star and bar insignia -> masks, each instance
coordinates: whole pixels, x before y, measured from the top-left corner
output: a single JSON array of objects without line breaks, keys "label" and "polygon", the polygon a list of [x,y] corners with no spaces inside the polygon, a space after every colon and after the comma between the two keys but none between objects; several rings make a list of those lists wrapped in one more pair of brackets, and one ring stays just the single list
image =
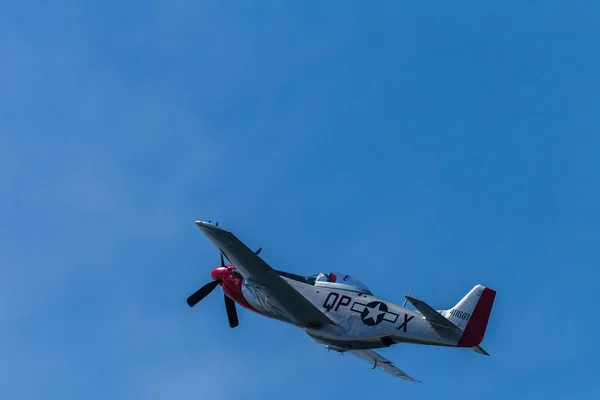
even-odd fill
[{"label": "star and bar insignia", "polygon": [[374,326],[380,323],[384,320],[391,323],[395,323],[399,315],[395,313],[388,311],[388,308],[386,304],[380,301],[374,301],[367,304],[356,302],[352,305],[351,310],[361,314],[361,319],[364,324],[370,326]]}]

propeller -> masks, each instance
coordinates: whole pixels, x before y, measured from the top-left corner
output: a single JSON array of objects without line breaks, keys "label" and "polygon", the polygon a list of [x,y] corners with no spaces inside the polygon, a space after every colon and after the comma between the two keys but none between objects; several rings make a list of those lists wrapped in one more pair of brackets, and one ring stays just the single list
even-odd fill
[{"label": "propeller", "polygon": [[214,288],[222,282],[219,280],[215,280],[210,282],[199,289],[187,298],[187,302],[190,307],[194,306],[214,290]]},{"label": "propeller", "polygon": [[[215,287],[221,284],[221,280],[217,279],[205,285],[199,289],[187,298],[187,303],[190,307],[194,307],[198,303],[214,290]],[[229,297],[224,293],[225,306],[228,318],[229,324],[231,328],[237,327],[239,323],[235,302]],[[223,252],[220,252],[221,267],[225,267],[224,255]]]},{"label": "propeller", "polygon": [[237,313],[236,307],[235,303],[231,298],[224,294],[225,305],[228,318],[229,324],[231,328],[237,327],[239,323]]}]

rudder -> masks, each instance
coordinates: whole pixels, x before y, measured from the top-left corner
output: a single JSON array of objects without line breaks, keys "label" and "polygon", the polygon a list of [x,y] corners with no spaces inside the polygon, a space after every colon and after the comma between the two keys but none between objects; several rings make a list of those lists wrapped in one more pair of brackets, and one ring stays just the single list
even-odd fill
[{"label": "rudder", "polygon": [[478,346],[483,339],[496,295],[496,291],[481,285],[477,285],[460,301],[451,309],[442,312],[442,315],[459,327],[463,331],[462,335],[457,344],[458,347],[471,347]]}]

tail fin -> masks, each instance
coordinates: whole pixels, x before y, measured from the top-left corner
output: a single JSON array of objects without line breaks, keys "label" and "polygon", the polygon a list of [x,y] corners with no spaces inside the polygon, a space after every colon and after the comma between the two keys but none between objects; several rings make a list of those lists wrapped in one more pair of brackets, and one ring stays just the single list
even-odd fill
[{"label": "tail fin", "polygon": [[457,344],[458,347],[474,347],[479,345],[483,339],[491,312],[496,293],[495,291],[481,285],[477,285],[459,302],[451,309],[443,311],[442,315],[459,327],[463,331],[462,335]]}]

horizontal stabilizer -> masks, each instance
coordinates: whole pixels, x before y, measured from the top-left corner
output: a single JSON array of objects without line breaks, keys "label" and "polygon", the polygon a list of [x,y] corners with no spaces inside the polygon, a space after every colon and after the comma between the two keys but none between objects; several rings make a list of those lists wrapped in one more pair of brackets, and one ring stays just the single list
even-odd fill
[{"label": "horizontal stabilizer", "polygon": [[426,303],[410,296],[405,296],[408,301],[421,313],[439,335],[444,338],[458,341],[462,335],[462,331],[454,324]]},{"label": "horizontal stabilizer", "polygon": [[480,346],[478,345],[479,346],[471,347],[471,349],[477,353],[488,356],[491,355]]},{"label": "horizontal stabilizer", "polygon": [[456,340],[456,346],[461,347],[471,348],[476,352],[480,354],[489,355],[484,349],[479,346],[484,336],[496,294],[494,290],[481,285],[477,285],[455,306],[449,310],[437,311],[422,301],[408,296],[405,296],[425,318],[436,332],[444,339]]}]

